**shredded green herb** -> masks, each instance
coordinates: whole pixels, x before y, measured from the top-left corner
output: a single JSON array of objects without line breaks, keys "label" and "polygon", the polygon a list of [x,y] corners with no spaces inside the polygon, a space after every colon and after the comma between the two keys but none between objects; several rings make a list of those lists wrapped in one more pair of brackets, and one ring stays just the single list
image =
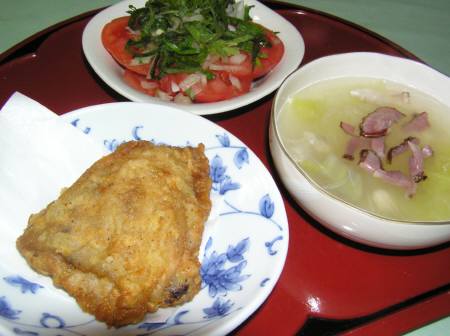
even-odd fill
[{"label": "shredded green herb", "polygon": [[135,57],[145,59],[151,64],[149,76],[153,79],[159,79],[170,73],[191,73],[198,72],[205,73],[209,78],[214,75],[201,67],[208,55],[229,56],[235,55],[242,51],[250,53],[254,65],[258,63],[258,58],[265,55],[260,55],[260,48],[271,45],[266,38],[262,27],[251,20],[250,15],[251,6],[244,5],[243,2],[232,0],[148,0],[143,8],[138,8],[130,5],[128,13],[131,14],[128,25],[130,29],[136,33],[136,37],[128,41],[125,49]]}]

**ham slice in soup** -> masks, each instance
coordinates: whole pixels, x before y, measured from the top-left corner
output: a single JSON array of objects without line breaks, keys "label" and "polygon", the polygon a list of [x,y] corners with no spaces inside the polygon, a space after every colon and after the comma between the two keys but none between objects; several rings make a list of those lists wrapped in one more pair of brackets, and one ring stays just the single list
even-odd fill
[{"label": "ham slice in soup", "polygon": [[399,171],[387,171],[383,169],[382,162],[381,160],[375,152],[371,150],[361,150],[360,157],[359,166],[364,169],[370,173],[375,177],[380,179],[387,183],[404,188],[408,196],[411,197],[414,195],[416,188],[415,182],[410,177]]},{"label": "ham slice in soup", "polygon": [[370,146],[373,151],[382,159],[385,157],[385,137],[383,136],[381,137],[379,137],[370,139]]},{"label": "ham slice in soup", "polygon": [[404,138],[403,142],[389,149],[387,155],[387,160],[390,164],[392,162],[393,158],[405,152],[409,149],[408,142],[411,142],[418,145],[421,141],[417,138],[413,137],[409,137],[405,139]]},{"label": "ham slice in soup", "polygon": [[373,173],[379,170],[383,170],[381,159],[379,157],[373,150],[363,149],[360,153],[360,157],[359,166],[364,169],[371,173]]},{"label": "ham slice in soup", "polygon": [[386,106],[378,108],[364,117],[360,125],[360,135],[368,138],[385,136],[388,130],[392,125],[394,123],[402,119],[405,115],[396,109],[392,107],[384,107]]},{"label": "ham slice in soup", "polygon": [[422,113],[414,115],[411,120],[404,124],[402,127],[405,131],[410,132],[419,132],[423,131],[429,127],[430,125],[428,120],[428,116],[427,112],[422,112]]},{"label": "ham slice in soup", "polygon": [[408,176],[399,171],[392,171],[378,170],[374,172],[374,177],[380,178],[386,182],[396,186],[404,188],[408,197],[412,197],[416,191],[416,183]]},{"label": "ham slice in soup", "polygon": [[351,137],[347,143],[345,152],[342,157],[349,160],[354,160],[354,154],[359,151],[363,149],[371,149],[375,151],[380,158],[384,158],[385,154],[384,155],[385,147],[384,136],[370,139],[365,137],[358,136],[355,132],[355,127],[348,123],[344,122],[340,122],[340,126],[343,131]]},{"label": "ham slice in soup", "polygon": [[370,148],[370,140],[362,137],[356,136],[352,136],[347,143],[345,153],[343,154],[343,158],[350,160],[354,160],[354,155],[361,150]]},{"label": "ham slice in soup", "polygon": [[409,161],[409,171],[410,175],[414,182],[418,183],[419,182],[426,179],[427,177],[424,172],[423,166],[424,162],[424,155],[422,151],[418,145],[412,141],[407,141],[408,146],[412,153],[412,156],[410,156]]},{"label": "ham slice in soup", "polygon": [[346,133],[349,135],[354,136],[356,136],[355,129],[356,128],[352,125],[348,123],[341,121],[340,124],[341,129]]},{"label": "ham slice in soup", "polygon": [[[380,179],[390,184],[404,188],[408,196],[411,197],[416,193],[416,184],[427,178],[424,171],[424,159],[432,155],[434,151],[427,145],[421,148],[419,138],[411,136],[407,137],[399,144],[390,148],[386,156],[385,145],[385,139],[392,125],[406,116],[403,113],[392,107],[382,106],[365,116],[362,120],[359,126],[360,134],[357,134],[354,126],[348,123],[341,121],[339,127],[347,134],[351,136],[347,143],[343,158],[350,160],[354,160],[354,155],[359,151],[360,155],[359,166],[370,173],[375,177]],[[420,132],[430,127],[426,111],[413,116],[409,121],[402,125],[400,131],[409,132]],[[407,172],[385,170],[383,167],[383,158],[390,164],[394,158],[406,152],[410,152]]]}]

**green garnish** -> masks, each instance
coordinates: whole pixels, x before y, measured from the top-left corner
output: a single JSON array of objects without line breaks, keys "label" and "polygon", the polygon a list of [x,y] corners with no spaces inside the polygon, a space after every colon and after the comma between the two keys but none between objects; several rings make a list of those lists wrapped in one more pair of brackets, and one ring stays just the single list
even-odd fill
[{"label": "green garnish", "polygon": [[131,30],[136,32],[136,36],[127,43],[126,50],[136,58],[146,57],[151,65],[149,75],[153,79],[159,79],[170,73],[187,73],[202,72],[211,78],[213,74],[205,71],[202,66],[208,55],[229,56],[235,55],[243,51],[251,54],[253,65],[257,64],[261,48],[270,45],[261,26],[252,22],[249,14],[251,7],[234,0],[148,0],[143,8],[129,7],[130,18],[128,25]]}]

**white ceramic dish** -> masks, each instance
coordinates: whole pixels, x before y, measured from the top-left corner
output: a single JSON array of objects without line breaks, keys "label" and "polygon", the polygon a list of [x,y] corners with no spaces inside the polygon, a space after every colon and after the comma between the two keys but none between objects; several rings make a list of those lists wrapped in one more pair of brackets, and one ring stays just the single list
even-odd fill
[{"label": "white ceramic dish", "polygon": [[280,275],[287,255],[289,235],[287,219],[282,198],[271,176],[263,164],[245,144],[224,129],[201,117],[167,106],[127,102],[101,105],[85,108],[66,114],[61,117],[103,143],[111,151],[124,140],[140,139],[180,146],[204,143],[210,163],[213,188],[211,195],[213,202],[211,216],[207,222],[200,251],[203,272],[208,270],[208,277],[204,280],[201,290],[193,301],[172,310],[169,318],[163,322],[151,322],[152,314],[141,323],[117,329],[107,329],[105,324],[97,322],[92,316],[82,312],[73,298],[63,291],[54,287],[49,277],[39,275],[28,266],[15,248],[15,239],[4,238],[20,235],[25,227],[5,227],[8,233],[0,238],[0,255],[11,256],[0,261],[0,334],[5,335],[102,335],[158,335],[162,334],[225,335],[239,325],[259,307],[271,292]]},{"label": "white ceramic dish", "polygon": [[423,92],[450,106],[450,78],[421,63],[401,58],[374,53],[349,53],[320,58],[304,66],[287,78],[278,91],[273,104],[270,126],[270,147],[274,162],[284,184],[300,205],[317,220],[332,230],[346,237],[364,244],[391,249],[414,249],[423,248],[450,241],[450,222],[439,224],[430,224],[398,222],[371,215],[335,198],[310,181],[289,156],[285,148],[277,129],[277,118],[284,103],[295,93],[302,89],[320,81],[337,78],[356,77],[384,79],[411,87]]},{"label": "white ceramic dish", "polygon": [[[254,0],[245,0],[246,4],[254,6],[250,13],[254,21],[274,31],[279,32],[278,36],[283,41],[285,48],[285,53],[280,63],[266,76],[254,83],[250,92],[239,97],[220,102],[185,105],[178,105],[184,110],[201,115],[213,114],[233,110],[251,103],[269,94],[278,88],[284,79],[298,67],[304,55],[305,48],[303,39],[298,31],[292,24],[277,13],[259,2]],[[103,46],[101,42],[101,32],[104,26],[113,19],[125,15],[129,5],[132,4],[137,7],[141,7],[145,4],[145,0],[136,0],[132,1],[122,1],[98,13],[87,25],[83,33],[82,40],[83,51],[89,63],[102,80],[120,94],[132,101],[164,104],[168,106],[176,106],[174,102],[164,102],[157,98],[146,95],[128,86],[122,79],[123,69],[113,59]]]}]

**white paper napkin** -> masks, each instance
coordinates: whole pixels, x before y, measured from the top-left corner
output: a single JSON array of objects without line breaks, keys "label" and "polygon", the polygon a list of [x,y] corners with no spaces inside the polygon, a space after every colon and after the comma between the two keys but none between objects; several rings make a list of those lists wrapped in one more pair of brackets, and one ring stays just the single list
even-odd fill
[{"label": "white paper napkin", "polygon": [[[33,276],[33,280],[51,287],[51,282],[48,277],[37,275],[25,262],[16,249],[16,240],[23,232],[27,225],[30,214],[38,212],[58,197],[62,189],[74,183],[81,174],[97,160],[108,153],[104,145],[72,125],[42,105],[20,93],[15,92],[0,111],[0,255],[0,273],[24,274],[28,276]],[[147,322],[165,322],[173,313],[175,308],[159,310],[156,314],[148,314]]]},{"label": "white paper napkin", "polygon": [[39,211],[58,197],[62,189],[69,186],[92,164],[107,152],[104,146],[60,118],[54,113],[42,105],[20,93],[15,92],[3,107],[0,112],[0,220],[2,227],[17,228],[21,233],[26,226],[30,214]]}]

